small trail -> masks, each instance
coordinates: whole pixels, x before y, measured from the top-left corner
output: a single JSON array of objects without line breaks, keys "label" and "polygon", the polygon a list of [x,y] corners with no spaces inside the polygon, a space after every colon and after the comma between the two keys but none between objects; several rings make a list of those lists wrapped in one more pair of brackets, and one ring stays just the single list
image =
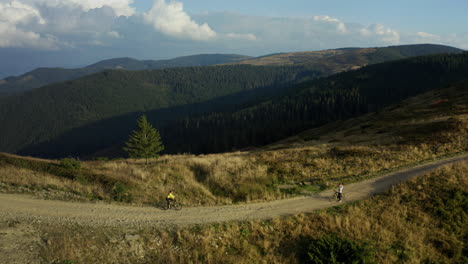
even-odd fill
[{"label": "small trail", "polygon": [[[222,206],[185,208],[180,211],[169,210],[165,211],[152,207],[125,206],[101,203],[81,203],[35,199],[28,196],[7,194],[0,194],[0,220],[25,220],[34,222],[55,223],[76,223],[81,225],[128,226],[136,227],[143,226],[162,226],[199,224],[230,221],[237,221],[257,219],[267,219],[275,217],[308,212],[318,209],[330,207],[337,205],[332,199],[333,190],[328,190],[312,196],[257,203]],[[437,168],[441,166],[458,162],[467,162],[468,154],[463,155],[405,169],[361,182],[346,185],[344,203],[363,199],[389,189],[394,185]]]}]

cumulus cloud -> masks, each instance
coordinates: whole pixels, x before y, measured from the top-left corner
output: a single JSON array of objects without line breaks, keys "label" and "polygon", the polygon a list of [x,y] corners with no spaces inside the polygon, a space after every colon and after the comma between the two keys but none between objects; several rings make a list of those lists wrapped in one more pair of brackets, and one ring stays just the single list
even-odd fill
[{"label": "cumulus cloud", "polygon": [[135,15],[136,11],[131,5],[134,0],[3,0],[0,4],[0,32],[1,38],[0,43],[0,47],[23,47],[43,49],[58,49],[68,47],[76,47],[82,45],[102,46],[108,44],[110,40],[120,39],[121,35],[114,28],[115,23],[121,18],[126,19]]},{"label": "cumulus cloud", "polygon": [[40,24],[45,24],[44,20],[41,16],[39,11],[33,7],[29,5],[23,3],[19,1],[12,1],[5,3],[0,3],[0,21],[15,24],[23,23],[27,23],[32,21],[36,21]]},{"label": "cumulus cloud", "polygon": [[151,24],[154,28],[163,33],[174,37],[185,38],[190,38],[194,40],[210,40],[216,38],[217,34],[216,32],[212,30],[208,24],[198,24],[184,11],[182,2],[172,1],[168,3],[164,0],[154,0],[152,8],[144,14],[144,19],[146,23]]},{"label": "cumulus cloud", "polygon": [[23,3],[19,1],[11,1],[6,3],[0,3],[0,47],[31,47],[43,49],[54,49],[57,47],[55,38],[50,35],[43,36],[33,31],[21,28],[21,27],[30,23],[36,23],[42,25],[46,23],[39,11],[32,6]]},{"label": "cumulus cloud", "polygon": [[52,36],[47,36],[43,37],[36,33],[28,31],[24,31],[17,28],[13,25],[8,25],[4,23],[0,23],[0,35],[2,36],[0,39],[0,47],[26,47],[42,49],[56,49],[56,39]]},{"label": "cumulus cloud", "polygon": [[27,2],[34,3],[50,7],[57,8],[69,7],[70,8],[79,8],[86,12],[91,10],[100,8],[107,7],[111,8],[114,12],[116,16],[124,16],[128,17],[134,15],[136,11],[131,5],[134,1],[132,0],[22,0]]},{"label": "cumulus cloud", "polygon": [[336,27],[337,32],[342,33],[347,33],[348,31],[345,24],[341,21],[339,19],[328,16],[315,16],[313,17],[314,21],[315,21],[332,24],[333,25]]},{"label": "cumulus cloud", "polygon": [[374,24],[367,27],[364,27],[360,28],[358,32],[359,32],[362,37],[368,38],[372,38],[377,39],[387,44],[390,44],[395,45],[400,43],[400,33],[397,31],[387,27],[381,24]]}]

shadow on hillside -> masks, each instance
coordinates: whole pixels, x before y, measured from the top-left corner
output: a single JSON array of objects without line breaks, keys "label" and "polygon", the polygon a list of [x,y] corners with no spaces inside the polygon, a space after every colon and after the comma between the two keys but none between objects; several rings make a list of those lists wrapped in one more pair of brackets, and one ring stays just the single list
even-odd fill
[{"label": "shadow on hillside", "polygon": [[[212,112],[227,112],[246,107],[278,95],[287,92],[292,83],[262,87],[217,98],[203,102],[141,112],[135,112],[102,120],[70,130],[48,141],[32,145],[26,146],[16,153],[23,155],[28,155],[47,158],[58,158],[70,156],[81,157],[92,155],[112,157],[121,157],[125,155],[122,149],[123,142],[127,140],[130,134],[136,127],[136,121],[141,115],[145,114],[154,127],[159,130],[167,153],[174,153],[173,146],[180,150],[180,142],[178,147],[178,142],[164,142],[165,136],[163,128],[172,121],[188,117],[190,118]],[[184,151],[191,152],[189,147]],[[299,79],[304,76],[298,76]]]}]

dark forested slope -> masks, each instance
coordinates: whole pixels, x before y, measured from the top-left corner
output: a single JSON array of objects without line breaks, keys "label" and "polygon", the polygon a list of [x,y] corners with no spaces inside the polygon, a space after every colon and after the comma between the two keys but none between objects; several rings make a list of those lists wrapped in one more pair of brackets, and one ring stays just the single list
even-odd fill
[{"label": "dark forested slope", "polygon": [[413,58],[374,65],[301,84],[289,90],[289,94],[235,111],[214,113],[195,117],[187,117],[160,128],[161,132],[166,142],[166,149],[171,152],[184,152],[201,153],[229,151],[236,149],[267,144],[294,134],[300,131],[333,121],[346,119],[361,114],[378,110],[387,105],[432,89],[441,87],[449,83],[468,79],[468,52],[457,55],[437,55]]},{"label": "dark forested slope", "polygon": [[[369,112],[378,110],[387,105],[417,94],[455,82],[468,79],[468,53],[457,55],[437,55],[414,58],[374,65],[324,78],[293,85],[287,89],[280,89],[276,95],[261,96],[256,100],[243,100],[238,98],[253,98],[252,94],[237,93],[199,103],[153,110],[145,112],[149,119],[160,131],[168,153],[208,153],[228,151],[267,144],[292,135],[303,130],[321,125],[332,121],[341,120]],[[119,151],[121,145],[135,125],[135,121],[142,112],[137,112],[107,119],[71,130],[48,142],[23,149],[21,153],[25,154],[58,157],[69,155],[87,155],[97,151],[101,155],[122,155]],[[243,102],[225,107],[226,102]],[[256,89],[249,92],[262,90]]]},{"label": "dark forested slope", "polygon": [[[223,104],[234,104],[272,93],[305,77],[309,78],[319,73],[311,72],[301,67],[260,67],[245,65],[241,66],[194,67],[144,71],[134,71],[118,70],[106,71],[75,80],[39,88],[20,95],[3,98],[0,102],[0,123],[2,127],[0,131],[0,151],[14,152],[27,146],[50,140],[69,130],[93,123],[102,120],[131,113],[148,111],[157,109],[179,107],[192,104],[199,104],[215,98],[225,98]],[[240,93],[245,93],[236,97],[226,98]],[[208,112],[211,105],[204,105]],[[114,132],[107,130],[108,135]],[[259,88],[259,94],[255,93]]]}]

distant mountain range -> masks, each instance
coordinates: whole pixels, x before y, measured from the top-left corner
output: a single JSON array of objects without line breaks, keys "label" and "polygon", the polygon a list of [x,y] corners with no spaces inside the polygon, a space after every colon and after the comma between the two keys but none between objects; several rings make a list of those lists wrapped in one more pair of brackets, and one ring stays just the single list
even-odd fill
[{"label": "distant mountain range", "polygon": [[39,68],[17,77],[8,77],[0,81],[0,95],[12,95],[50,84],[64,81],[77,79],[84,76],[105,70],[112,69],[139,70],[146,70],[179,67],[216,65],[223,64],[244,64],[260,66],[271,66],[300,65],[321,71],[327,75],[343,71],[355,69],[366,65],[404,58],[441,53],[461,53],[463,50],[447,46],[428,44],[418,44],[386,47],[382,48],[347,48],[319,51],[283,53],[272,54],[255,58],[243,55],[223,54],[205,54],[180,57],[168,60],[138,60],[130,58],[119,58],[101,61],[83,68],[72,69],[56,68]]},{"label": "distant mountain range", "polygon": [[168,68],[194,66],[204,66],[234,62],[251,58],[248,56],[228,54],[200,54],[202,55],[185,56],[167,60],[138,60],[130,58],[118,58],[101,61],[83,68],[72,69],[58,68],[39,68],[17,77],[13,76],[0,80],[0,95],[10,95],[19,93],[50,84],[64,81],[77,79],[84,76],[105,70],[112,69],[139,70],[146,70]]}]

